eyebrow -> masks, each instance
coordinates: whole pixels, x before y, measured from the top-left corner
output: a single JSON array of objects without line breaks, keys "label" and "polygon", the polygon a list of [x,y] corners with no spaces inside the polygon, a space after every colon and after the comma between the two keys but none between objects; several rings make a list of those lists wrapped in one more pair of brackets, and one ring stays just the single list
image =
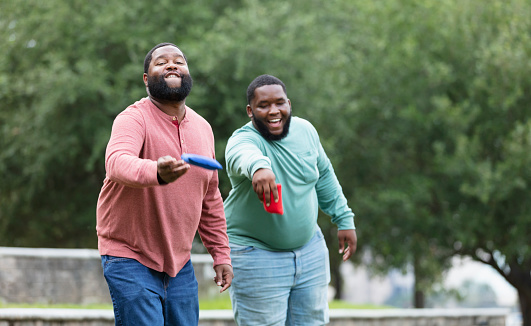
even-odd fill
[{"label": "eyebrow", "polygon": [[179,57],[183,59],[184,61],[184,56],[180,54],[175,55],[171,54],[169,54],[165,53],[167,54],[162,54],[154,58],[153,61],[164,58],[165,59],[169,58],[170,57]]},{"label": "eyebrow", "polygon": [[257,103],[256,105],[260,105],[261,104],[273,102],[285,101],[287,100],[283,97],[278,97],[280,98],[276,98],[271,101],[267,100],[263,100]]}]

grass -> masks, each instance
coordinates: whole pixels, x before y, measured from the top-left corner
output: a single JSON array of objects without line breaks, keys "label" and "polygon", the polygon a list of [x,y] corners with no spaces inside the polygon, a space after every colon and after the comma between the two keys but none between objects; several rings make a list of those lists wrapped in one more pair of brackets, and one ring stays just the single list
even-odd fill
[{"label": "grass", "polygon": [[[0,302],[0,308],[47,308],[70,309],[112,309],[112,304],[89,304],[85,305],[67,304],[43,304],[35,303],[31,304],[27,303],[4,303]],[[200,310],[212,310],[225,309],[229,310],[232,309],[230,299],[228,293],[222,293],[214,299],[204,300],[200,300]],[[352,304],[344,301],[336,300],[329,303],[330,309],[381,309],[390,308],[385,306],[365,305]]]}]

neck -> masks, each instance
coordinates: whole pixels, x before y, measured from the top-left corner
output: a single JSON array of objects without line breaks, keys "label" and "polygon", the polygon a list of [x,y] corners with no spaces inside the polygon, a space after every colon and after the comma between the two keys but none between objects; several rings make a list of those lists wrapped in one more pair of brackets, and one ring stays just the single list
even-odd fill
[{"label": "neck", "polygon": [[177,117],[179,122],[184,118],[186,111],[185,101],[184,100],[180,102],[169,102],[158,100],[150,96],[151,97],[149,97],[151,101],[155,106],[168,115]]}]

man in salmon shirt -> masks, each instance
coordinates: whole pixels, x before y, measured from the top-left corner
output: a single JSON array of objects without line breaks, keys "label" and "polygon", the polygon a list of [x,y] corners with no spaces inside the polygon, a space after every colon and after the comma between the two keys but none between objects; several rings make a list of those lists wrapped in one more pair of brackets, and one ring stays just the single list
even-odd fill
[{"label": "man in salmon shirt", "polygon": [[224,291],[231,286],[233,275],[222,198],[219,191],[217,171],[189,165],[180,158],[182,153],[192,153],[215,158],[214,137],[210,124],[184,103],[193,86],[186,58],[178,47],[170,43],[160,43],[149,51],[145,58],[143,79],[149,96],[132,104],[118,115],[114,122],[105,157],[106,177],[97,203],[97,224],[98,246],[102,259],[102,265],[113,303],[116,325],[197,325],[199,312],[198,297],[198,287],[190,257],[191,246],[197,230],[203,243],[214,260],[215,282]]}]

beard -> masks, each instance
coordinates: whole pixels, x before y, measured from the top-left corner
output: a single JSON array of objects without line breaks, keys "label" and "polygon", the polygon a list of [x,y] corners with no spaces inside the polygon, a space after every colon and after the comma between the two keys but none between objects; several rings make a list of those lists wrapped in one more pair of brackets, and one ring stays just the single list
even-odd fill
[{"label": "beard", "polygon": [[276,141],[280,140],[284,138],[288,135],[289,131],[289,128],[291,120],[291,112],[290,112],[284,125],[281,133],[277,135],[272,134],[269,130],[266,124],[263,120],[259,119],[256,118],[253,111],[252,119],[257,129],[262,136],[267,140],[272,141]]},{"label": "beard", "polygon": [[179,102],[183,101],[189,94],[192,88],[193,82],[192,77],[188,74],[181,74],[181,87],[169,87],[162,75],[158,76],[148,76],[148,85],[149,95],[158,100],[164,101]]}]

